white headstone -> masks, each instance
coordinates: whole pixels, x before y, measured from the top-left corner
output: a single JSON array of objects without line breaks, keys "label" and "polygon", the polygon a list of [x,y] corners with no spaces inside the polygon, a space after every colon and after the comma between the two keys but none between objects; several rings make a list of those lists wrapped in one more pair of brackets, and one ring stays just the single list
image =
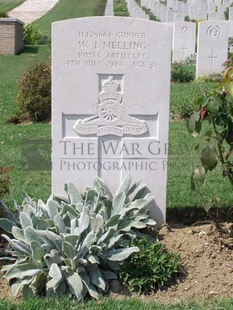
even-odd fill
[{"label": "white headstone", "polygon": [[163,6],[160,4],[159,3],[156,7],[156,14],[157,18],[161,20],[161,14]]},{"label": "white headstone", "polygon": [[174,22],[174,17],[175,13],[174,10],[170,9],[168,12],[168,22],[172,22],[170,23]]},{"label": "white headstone", "polygon": [[217,11],[217,8],[216,3],[210,2],[208,2],[208,13],[213,13]]},{"label": "white headstone", "polygon": [[201,0],[200,4],[199,5],[200,7],[205,9],[206,10],[207,9],[207,5],[208,1],[206,0]]},{"label": "white headstone", "polygon": [[216,12],[212,12],[214,13],[209,13],[208,16],[208,20],[211,21],[215,21],[213,20],[220,21],[221,21],[225,19],[224,15],[222,13]]},{"label": "white headstone", "polygon": [[174,23],[173,32],[173,62],[178,62],[183,61],[188,57],[189,57],[194,54],[195,54],[195,46],[196,28],[196,24],[191,22],[176,22]]},{"label": "white headstone", "polygon": [[232,0],[223,0],[223,5],[226,7],[230,7]]},{"label": "white headstone", "polygon": [[198,18],[198,7],[196,6],[190,6],[189,9],[189,18],[192,20],[197,20]]},{"label": "white headstone", "polygon": [[114,0],[107,0],[106,6],[105,9],[105,16],[114,16],[113,1]]},{"label": "white headstone", "polygon": [[203,8],[198,8],[198,20],[203,20],[201,21],[207,20],[207,10]]},{"label": "white headstone", "polygon": [[223,69],[222,65],[227,59],[228,36],[229,26],[227,22],[208,21],[206,22],[200,22],[198,26],[197,54],[196,77],[205,76],[215,73],[222,73]]},{"label": "white headstone", "polygon": [[217,7],[217,12],[224,14],[224,13],[226,9],[226,7],[222,6],[224,5],[218,4]]},{"label": "white headstone", "polygon": [[173,8],[173,6],[174,0],[167,0],[167,7],[169,8]]},{"label": "white headstone", "polygon": [[155,200],[150,206],[152,216],[156,219],[159,226],[165,222],[166,201],[167,155],[169,112],[170,82],[170,67],[172,27],[164,24],[140,19],[111,17],[91,17],[61,21],[53,24],[52,40],[53,96],[53,115],[52,119],[53,135],[53,154],[52,185],[54,193],[62,193],[65,182],[72,181],[83,190],[87,185],[91,185],[95,176],[101,177],[114,192],[127,175],[132,175],[134,181],[141,179],[145,182],[149,190],[154,194]]},{"label": "white headstone", "polygon": [[176,22],[180,21],[184,21],[184,15],[182,13],[176,12],[174,14],[174,21],[178,21]]},{"label": "white headstone", "polygon": [[189,4],[185,3],[183,3],[182,6],[182,12],[184,16],[189,16]]},{"label": "white headstone", "polygon": [[182,12],[182,6],[183,2],[179,1],[177,1],[176,6],[176,11],[180,13]]},{"label": "white headstone", "polygon": [[169,6],[169,7],[174,9],[175,11],[177,4],[178,0],[171,0],[168,4],[167,2],[167,6]]},{"label": "white headstone", "polygon": [[232,21],[233,21],[233,7],[229,7],[229,20]]},{"label": "white headstone", "polygon": [[165,7],[161,9],[161,22],[164,22],[162,23],[167,22],[168,22],[168,16],[169,8]]},{"label": "white headstone", "polygon": [[229,38],[232,37],[233,37],[233,21],[228,21],[229,29]]}]

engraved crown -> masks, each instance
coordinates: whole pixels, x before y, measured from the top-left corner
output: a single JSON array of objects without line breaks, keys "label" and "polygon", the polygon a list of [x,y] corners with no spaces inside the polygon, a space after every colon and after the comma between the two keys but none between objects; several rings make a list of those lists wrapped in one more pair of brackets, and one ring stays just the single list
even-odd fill
[{"label": "engraved crown", "polygon": [[117,92],[119,85],[116,81],[113,80],[113,76],[109,76],[108,80],[104,81],[102,84],[102,91],[106,92],[110,92],[112,93]]}]

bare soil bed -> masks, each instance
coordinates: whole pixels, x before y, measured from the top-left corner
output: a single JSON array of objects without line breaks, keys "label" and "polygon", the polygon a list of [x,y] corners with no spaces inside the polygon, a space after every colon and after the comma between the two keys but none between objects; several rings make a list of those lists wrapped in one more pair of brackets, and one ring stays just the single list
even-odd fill
[{"label": "bare soil bed", "polygon": [[[214,223],[202,224],[186,227],[179,225],[166,225],[156,233],[158,239],[165,243],[168,249],[173,252],[177,252],[181,255],[182,261],[183,271],[180,277],[173,284],[158,291],[153,295],[139,297],[145,300],[156,300],[162,303],[171,303],[193,299],[198,301],[215,297],[232,297],[233,293],[233,223],[224,223],[217,227]],[[5,279],[1,279],[0,284],[0,299],[4,298],[13,299],[9,285]],[[4,247],[1,243],[0,247]]]},{"label": "bare soil bed", "polygon": [[164,303],[188,300],[193,299],[198,301],[214,297],[233,297],[233,223],[223,223],[218,230],[214,223],[210,224],[187,227],[173,227],[165,226],[159,231],[159,235],[169,250],[180,254],[184,271],[184,275],[172,286],[156,293],[154,297],[159,301]]}]

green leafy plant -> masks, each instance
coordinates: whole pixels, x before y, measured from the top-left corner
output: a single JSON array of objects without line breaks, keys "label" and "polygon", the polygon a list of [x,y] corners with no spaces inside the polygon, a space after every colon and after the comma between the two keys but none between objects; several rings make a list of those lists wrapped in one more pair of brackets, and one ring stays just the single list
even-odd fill
[{"label": "green leafy plant", "polygon": [[[200,107],[198,111],[192,114],[187,123],[187,128],[190,134],[197,138],[202,133],[206,140],[206,144],[200,153],[200,163],[195,168],[191,177],[191,181],[192,189],[196,189],[197,185],[205,182],[207,172],[214,170],[220,163],[223,176],[228,178],[233,187],[233,163],[232,159],[233,145],[233,69],[231,66],[224,74],[223,78],[215,89],[205,92],[199,100]],[[218,197],[214,197],[209,200],[205,206],[207,212],[213,204],[217,206],[221,205],[220,201]],[[202,125],[207,121],[208,127]]]},{"label": "green leafy plant", "polygon": [[34,121],[38,121],[49,120],[51,116],[51,69],[49,64],[42,63],[38,63],[33,65],[26,70],[23,74],[19,82],[17,100],[17,105],[20,111],[23,116],[27,116]]},{"label": "green leafy plant", "polygon": [[173,82],[186,83],[190,82],[194,80],[194,76],[193,72],[191,72],[189,68],[180,63],[176,63],[174,64],[173,64],[171,72],[171,81]]},{"label": "green leafy plant", "polygon": [[150,293],[155,292],[159,288],[163,287],[176,273],[178,273],[181,265],[181,261],[179,255],[172,253],[168,253],[165,247],[162,243],[157,241],[155,242],[150,241],[147,237],[143,237],[131,241],[131,246],[135,246],[139,248],[140,251],[131,255],[124,263],[121,268],[120,277],[123,282],[128,285],[130,290],[135,291],[139,293]]},{"label": "green leafy plant", "polygon": [[154,15],[151,10],[146,7],[143,6],[142,8],[143,12],[144,10],[146,14],[149,15],[150,20],[157,21],[162,21],[158,18],[156,18],[158,17]]},{"label": "green leafy plant", "polygon": [[219,83],[222,79],[222,75],[218,73],[214,73],[212,74],[211,74],[207,76],[203,76],[196,79],[195,80],[194,82],[198,84],[202,84],[203,82],[207,83],[216,82],[214,83]]},{"label": "green leafy plant", "polygon": [[[1,235],[10,243],[6,250],[15,261],[13,264],[4,266],[5,278],[12,281],[12,290],[15,295],[22,289],[25,297],[29,297],[37,295],[55,296],[59,297],[65,294],[72,294],[79,300],[83,299],[88,294],[92,297],[97,299],[100,294],[107,291],[109,281],[117,278],[116,272],[124,260],[133,253],[139,251],[138,247],[130,245],[129,240],[137,235],[137,229],[157,224],[149,218],[149,211],[144,208],[153,198],[151,194],[143,195],[144,185],[138,182],[131,186],[131,177],[127,177],[114,196],[100,178],[95,179],[93,188],[88,188],[83,197],[73,183],[66,184],[65,189],[67,196],[52,196],[45,205],[41,200],[36,201],[26,196],[21,207],[19,207],[19,221],[6,218],[0,219],[0,227],[9,233]],[[129,199],[130,195],[134,198]]]},{"label": "green leafy plant", "polygon": [[33,45],[38,45],[45,42],[43,42],[44,37],[43,36],[39,31],[33,24],[28,24],[30,25],[25,26],[23,32],[23,38],[24,44]]},{"label": "green leafy plant", "polygon": [[114,0],[114,15],[117,16],[129,16],[129,15],[126,2],[124,1],[126,0]]}]

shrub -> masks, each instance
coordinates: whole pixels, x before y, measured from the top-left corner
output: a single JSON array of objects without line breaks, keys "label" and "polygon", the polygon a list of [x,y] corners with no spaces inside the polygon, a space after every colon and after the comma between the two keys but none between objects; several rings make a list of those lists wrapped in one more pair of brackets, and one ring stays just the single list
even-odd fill
[{"label": "shrub", "polygon": [[9,172],[12,170],[9,168],[5,168],[7,167],[0,166],[0,198],[2,198],[5,194],[9,193],[9,185],[10,181]]},{"label": "shrub", "polygon": [[196,54],[192,54],[192,55],[186,57],[184,61],[182,61],[182,64],[186,66],[195,66],[196,64]]},{"label": "shrub", "polygon": [[23,32],[23,38],[24,44],[35,45],[37,45],[43,43],[43,36],[39,31],[33,24],[28,24],[30,25],[25,26]]},{"label": "shrub", "polygon": [[[154,221],[149,218],[148,211],[144,208],[153,198],[151,194],[143,195],[141,184],[136,183],[131,186],[131,177],[127,177],[114,196],[100,178],[95,179],[93,188],[88,188],[83,197],[73,183],[66,184],[65,189],[68,197],[52,196],[45,205],[41,200],[35,201],[26,196],[21,207],[19,207],[19,221],[14,221],[7,219],[0,219],[0,227],[6,231],[9,235],[1,235],[10,243],[7,251],[15,260],[15,264],[7,265],[2,269],[6,271],[5,278],[12,281],[12,290],[15,295],[21,288],[25,297],[38,295],[55,296],[59,297],[66,293],[72,294],[79,300],[83,299],[87,294],[97,299],[100,293],[107,291],[109,280],[117,278],[116,272],[124,260],[131,254],[140,250],[135,246],[131,246],[129,240],[136,235],[136,229],[144,228],[151,224],[155,225]],[[130,201],[129,196],[134,193],[134,198]]]},{"label": "shrub", "polygon": [[119,274],[121,279],[124,283],[128,285],[130,290],[135,291],[139,293],[151,293],[159,288],[164,286],[172,276],[179,271],[181,262],[180,257],[176,254],[172,253],[168,253],[164,245],[160,242],[156,241],[155,243],[149,240],[148,238],[143,237],[134,240],[131,242],[131,246],[135,246],[139,248],[140,251],[131,255],[124,263]]},{"label": "shrub", "polygon": [[178,113],[180,118],[184,119],[188,118],[194,113],[195,105],[192,101],[189,100],[189,96],[185,96],[187,97],[187,101],[184,101],[184,103],[178,106],[177,109]]},{"label": "shrub", "polygon": [[7,18],[8,16],[8,14],[6,12],[0,11],[0,18]]},{"label": "shrub", "polygon": [[233,55],[232,51],[233,43],[233,37],[230,37],[228,40],[228,59],[224,62],[222,66],[223,66],[224,69],[226,69],[233,66]]},{"label": "shrub", "polygon": [[105,8],[106,6],[107,0],[99,0],[99,2],[97,4],[95,9],[94,10],[93,15],[96,16],[104,16],[105,12]]},{"label": "shrub", "polygon": [[51,72],[50,65],[43,63],[39,63],[34,65],[33,65],[26,70],[22,76],[19,82],[19,89],[17,99],[17,104],[22,115],[27,115],[31,120],[36,121],[48,120],[51,115]]},{"label": "shrub", "polygon": [[114,15],[117,16],[129,16],[129,15],[126,2],[124,1],[126,0],[114,0]]},{"label": "shrub", "polygon": [[188,68],[182,64],[180,63],[176,63],[172,66],[171,75],[171,81],[173,82],[186,83],[190,82],[194,80],[194,75],[190,70],[190,68]]}]

